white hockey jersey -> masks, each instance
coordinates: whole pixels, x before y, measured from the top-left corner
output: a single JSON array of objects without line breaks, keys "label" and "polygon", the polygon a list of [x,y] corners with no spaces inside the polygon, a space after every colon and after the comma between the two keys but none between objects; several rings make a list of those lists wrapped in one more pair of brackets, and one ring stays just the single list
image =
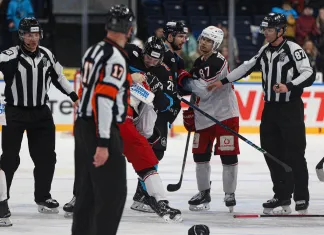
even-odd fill
[{"label": "white hockey jersey", "polygon": [[[193,93],[195,98],[194,103],[196,105],[202,110],[218,120],[223,121],[233,117],[239,117],[239,110],[236,96],[232,84],[227,84],[213,91],[208,91],[206,86],[216,81],[225,78],[229,71],[227,60],[218,52],[214,52],[205,62],[201,56],[194,62],[194,67],[191,71],[193,78],[186,79],[183,84],[183,89]],[[199,130],[207,128],[215,124],[214,122],[199,112],[194,109],[195,117],[195,124],[196,130]]]}]

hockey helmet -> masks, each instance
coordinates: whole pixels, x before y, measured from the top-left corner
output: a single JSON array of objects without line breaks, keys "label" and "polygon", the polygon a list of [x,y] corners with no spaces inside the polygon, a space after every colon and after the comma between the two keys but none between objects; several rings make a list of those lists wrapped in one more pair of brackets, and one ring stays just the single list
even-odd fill
[{"label": "hockey helmet", "polygon": [[168,22],[167,22],[163,30],[164,36],[167,40],[169,34],[172,34],[173,38],[174,37],[178,34],[186,34],[188,33],[188,29],[184,23],[180,21],[170,21]]},{"label": "hockey helmet", "polygon": [[287,26],[287,21],[285,15],[284,15],[280,13],[270,13],[266,16],[265,16],[261,23],[260,28],[260,33],[264,33],[264,29],[267,28],[275,28],[278,33],[282,27],[283,29],[283,34],[286,30]]},{"label": "hockey helmet", "polygon": [[131,9],[130,9],[126,6],[122,4],[120,5],[115,5],[111,7],[107,15],[106,20],[106,30],[110,30],[116,32],[127,34],[132,27],[132,36],[134,37],[136,34],[137,30],[135,17]]},{"label": "hockey helmet", "polygon": [[224,33],[220,28],[213,26],[209,26],[203,30],[198,39],[198,41],[203,37],[207,38],[213,41],[214,42],[213,46],[213,50],[215,50],[220,46],[222,42],[224,37]]},{"label": "hockey helmet", "polygon": [[43,31],[37,19],[33,17],[26,17],[21,20],[19,24],[18,31],[19,38],[22,42],[24,39],[24,34],[27,33],[39,33],[40,39],[44,38],[43,37]]},{"label": "hockey helmet", "polygon": [[148,39],[145,43],[143,48],[142,53],[144,57],[144,63],[145,63],[147,67],[155,66],[162,63],[164,57],[165,47],[163,42],[161,39],[154,36],[152,36],[148,38]]},{"label": "hockey helmet", "polygon": [[204,225],[200,225],[202,224],[198,225],[195,225],[191,227],[188,231],[188,235],[209,235],[210,233],[208,226]]}]

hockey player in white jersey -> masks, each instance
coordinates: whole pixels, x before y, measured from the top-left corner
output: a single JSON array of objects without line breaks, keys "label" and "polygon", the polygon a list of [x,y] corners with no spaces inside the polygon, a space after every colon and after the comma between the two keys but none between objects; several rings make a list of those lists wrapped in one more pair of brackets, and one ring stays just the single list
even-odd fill
[{"label": "hockey player in white jersey", "polygon": [[[188,131],[195,131],[192,150],[194,159],[196,163],[196,175],[198,188],[199,192],[189,200],[189,209],[194,211],[201,210],[207,210],[210,208],[209,203],[211,202],[210,191],[211,186],[210,179],[211,169],[210,162],[213,143],[216,138],[214,155],[220,155],[223,167],[223,189],[225,193],[225,204],[231,212],[236,204],[235,193],[237,183],[238,161],[237,155],[240,153],[239,148],[238,138],[200,113],[189,109],[184,112],[184,124]],[[223,39],[223,31],[217,27],[209,26],[203,30],[199,38],[199,48],[203,55],[195,61],[193,68],[189,73],[183,70],[179,72],[179,77],[178,84],[181,89],[192,92],[191,101],[201,109],[238,133],[239,127],[239,115],[238,104],[232,84],[228,84],[216,92],[207,92],[207,86],[211,83],[225,77],[229,71],[229,67],[226,60],[217,50]]]}]

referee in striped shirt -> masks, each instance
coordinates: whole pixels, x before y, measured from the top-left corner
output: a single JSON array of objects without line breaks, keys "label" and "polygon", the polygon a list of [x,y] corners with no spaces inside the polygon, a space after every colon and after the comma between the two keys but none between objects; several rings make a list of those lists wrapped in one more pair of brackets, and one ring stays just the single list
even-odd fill
[{"label": "referee in striped shirt", "polygon": [[[6,118],[7,125],[2,127],[2,152],[0,164],[1,168],[5,174],[8,192],[7,199],[9,199],[9,191],[14,174],[18,167],[20,162],[19,154],[24,131],[26,131],[27,135],[30,155],[35,165],[34,171],[35,185],[35,201],[38,205],[39,212],[44,213],[58,213],[58,209],[59,204],[51,196],[50,191],[56,163],[55,142],[55,127],[51,111],[46,104],[48,97],[47,93],[52,83],[63,93],[70,97],[75,103],[79,98],[73,90],[67,79],[63,74],[63,68],[53,55],[49,50],[39,45],[39,41],[43,36],[39,23],[35,18],[25,18],[20,21],[18,33],[21,41],[21,46],[12,47],[0,53],[0,70],[4,75],[5,86]],[[0,202],[0,207],[4,205],[7,206],[7,201]]]},{"label": "referee in striped shirt", "polygon": [[253,71],[258,70],[262,71],[262,85],[264,92],[264,97],[265,103],[261,121],[260,130],[261,147],[287,164],[292,167],[294,182],[291,182],[291,177],[285,173],[282,167],[270,159],[265,158],[270,170],[273,185],[274,197],[263,204],[264,209],[264,213],[270,213],[275,207],[283,207],[282,213],[287,214],[291,213],[290,207],[292,194],[293,192],[293,198],[296,203],[295,210],[301,213],[306,213],[309,204],[308,175],[307,163],[305,157],[306,139],[304,117],[304,106],[301,96],[304,88],[312,85],[315,80],[315,73],[310,64],[308,57],[302,48],[294,42],[288,41],[283,37],[286,29],[286,17],[282,14],[271,13],[264,18],[261,24],[260,28],[268,43],[261,48],[257,55],[234,70],[224,79],[216,82],[208,88],[212,89],[220,87],[224,84],[235,81],[249,74]]}]

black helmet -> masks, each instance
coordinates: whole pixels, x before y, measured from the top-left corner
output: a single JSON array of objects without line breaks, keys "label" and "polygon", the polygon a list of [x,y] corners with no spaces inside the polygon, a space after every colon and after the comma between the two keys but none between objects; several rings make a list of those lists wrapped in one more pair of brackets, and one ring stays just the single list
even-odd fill
[{"label": "black helmet", "polygon": [[23,41],[24,33],[28,33],[39,32],[40,34],[40,39],[44,38],[43,37],[43,31],[41,28],[39,23],[37,19],[33,17],[27,17],[25,18],[24,18],[20,21],[18,29],[19,38],[22,42]]},{"label": "black helmet", "polygon": [[265,16],[261,23],[260,28],[260,32],[264,33],[263,32],[263,30],[266,28],[276,28],[277,32],[279,32],[282,27],[284,32],[286,31],[287,23],[286,17],[283,14],[279,13],[270,13],[266,16]]},{"label": "black helmet", "polygon": [[163,41],[155,36],[150,36],[146,42],[145,42],[142,53],[150,56],[156,59],[160,59],[161,63],[163,60],[165,49],[165,47]]},{"label": "black helmet", "polygon": [[184,23],[180,21],[168,21],[163,30],[164,31],[164,35],[165,39],[167,39],[169,34],[173,34],[172,35],[174,38],[178,33],[182,34],[186,34],[188,33],[188,29]]},{"label": "black helmet", "polygon": [[111,7],[107,15],[106,24],[106,30],[110,30],[116,32],[127,34],[130,28],[133,28],[133,34],[135,37],[136,31],[136,22],[135,17],[131,9],[130,9],[126,6],[122,4],[120,5],[115,5]]},{"label": "black helmet", "polygon": [[188,232],[188,235],[209,235],[210,233],[208,226],[200,224],[201,225],[195,225],[190,228]]}]

